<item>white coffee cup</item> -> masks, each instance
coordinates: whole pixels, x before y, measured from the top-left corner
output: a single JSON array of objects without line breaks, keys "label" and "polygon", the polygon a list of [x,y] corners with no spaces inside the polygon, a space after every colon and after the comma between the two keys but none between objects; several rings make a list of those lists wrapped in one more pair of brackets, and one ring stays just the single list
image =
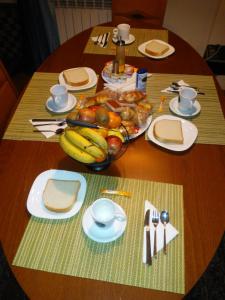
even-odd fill
[{"label": "white coffee cup", "polygon": [[116,26],[118,27],[113,29],[113,33],[114,39],[118,39],[117,40],[120,38],[125,41],[125,42],[129,40],[130,29],[130,25],[128,24],[120,24]]},{"label": "white coffee cup", "polygon": [[64,85],[58,84],[56,84],[50,88],[50,93],[51,93],[54,104],[57,108],[63,108],[67,106],[68,102],[68,93],[67,89]]},{"label": "white coffee cup", "polygon": [[91,214],[95,222],[101,226],[110,226],[114,221],[116,219],[120,221],[122,221],[126,220],[126,216],[122,214],[117,209],[117,207],[115,203],[111,200],[107,198],[99,198],[92,204],[91,209]]},{"label": "white coffee cup", "polygon": [[195,89],[187,87],[183,87],[180,91],[179,94],[178,109],[182,112],[187,112],[187,113],[192,111],[193,109],[194,104],[197,96],[197,93]]}]

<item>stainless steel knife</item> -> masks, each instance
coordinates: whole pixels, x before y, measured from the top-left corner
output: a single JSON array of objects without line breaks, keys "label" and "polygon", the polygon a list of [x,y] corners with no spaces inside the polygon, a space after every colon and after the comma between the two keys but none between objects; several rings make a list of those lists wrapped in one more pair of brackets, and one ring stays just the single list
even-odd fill
[{"label": "stainless steel knife", "polygon": [[108,38],[110,33],[108,32],[107,31],[104,42],[103,43],[103,47],[106,47],[108,42]]},{"label": "stainless steel knife", "polygon": [[152,259],[151,250],[151,246],[150,229],[150,209],[148,209],[145,214],[144,225],[145,232],[146,238],[146,262],[148,265],[152,265]]}]

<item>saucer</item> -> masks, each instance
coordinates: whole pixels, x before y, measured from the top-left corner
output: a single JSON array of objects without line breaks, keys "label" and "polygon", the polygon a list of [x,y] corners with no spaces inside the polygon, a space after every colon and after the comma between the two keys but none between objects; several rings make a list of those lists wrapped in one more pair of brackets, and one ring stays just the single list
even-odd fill
[{"label": "saucer", "polygon": [[189,111],[191,112],[183,112],[179,110],[178,105],[178,97],[174,97],[169,103],[170,110],[177,115],[184,117],[191,117],[195,116],[200,113],[201,108],[200,104],[196,99],[193,106],[193,108]]},{"label": "saucer", "polygon": [[54,103],[52,97],[49,97],[46,102],[46,108],[50,111],[56,113],[64,113],[69,111],[73,109],[75,106],[77,102],[77,100],[75,96],[69,93],[68,94],[68,103],[66,107],[62,108],[57,108]]},{"label": "saucer", "polygon": [[[135,40],[135,39],[134,35],[130,34],[129,35],[129,39],[125,41],[125,45],[128,45],[134,42]],[[117,43],[118,39],[113,37],[112,40],[114,43]]]},{"label": "saucer", "polygon": [[[125,230],[127,224],[127,220],[121,221],[120,221],[116,219],[115,220],[112,224],[112,225],[105,227],[100,227],[100,226],[96,224],[91,215],[91,207],[89,207],[85,212],[83,216],[82,223],[83,229],[85,233],[88,237],[94,241],[101,243],[106,243],[111,242],[117,239],[122,235]],[[115,203],[116,206],[118,211],[122,214],[126,215],[124,211],[119,205]]]}]

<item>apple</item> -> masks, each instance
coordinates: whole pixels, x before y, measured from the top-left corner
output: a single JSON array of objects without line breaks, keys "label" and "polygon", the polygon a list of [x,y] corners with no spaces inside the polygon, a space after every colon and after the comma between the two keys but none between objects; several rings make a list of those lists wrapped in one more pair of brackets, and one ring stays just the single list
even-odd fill
[{"label": "apple", "polygon": [[123,143],[122,143],[121,139],[117,136],[116,136],[111,135],[106,137],[106,140],[108,144],[108,152],[110,155],[114,155],[114,156],[118,154],[121,149]]},{"label": "apple", "polygon": [[79,110],[79,120],[84,121],[90,123],[94,123],[96,119],[95,116],[95,111],[92,110],[88,108],[83,108]]}]

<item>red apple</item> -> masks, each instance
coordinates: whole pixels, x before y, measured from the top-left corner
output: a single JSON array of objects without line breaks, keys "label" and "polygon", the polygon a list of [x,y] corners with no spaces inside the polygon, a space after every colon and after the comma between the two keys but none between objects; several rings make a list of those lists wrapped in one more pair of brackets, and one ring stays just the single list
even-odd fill
[{"label": "red apple", "polygon": [[95,111],[92,110],[88,108],[83,108],[79,110],[79,120],[80,120],[90,123],[94,123],[95,121]]},{"label": "red apple", "polygon": [[108,144],[108,152],[110,155],[114,155],[115,156],[119,152],[121,148],[123,143],[122,142],[120,138],[116,136],[112,135],[106,137],[106,140]]}]

